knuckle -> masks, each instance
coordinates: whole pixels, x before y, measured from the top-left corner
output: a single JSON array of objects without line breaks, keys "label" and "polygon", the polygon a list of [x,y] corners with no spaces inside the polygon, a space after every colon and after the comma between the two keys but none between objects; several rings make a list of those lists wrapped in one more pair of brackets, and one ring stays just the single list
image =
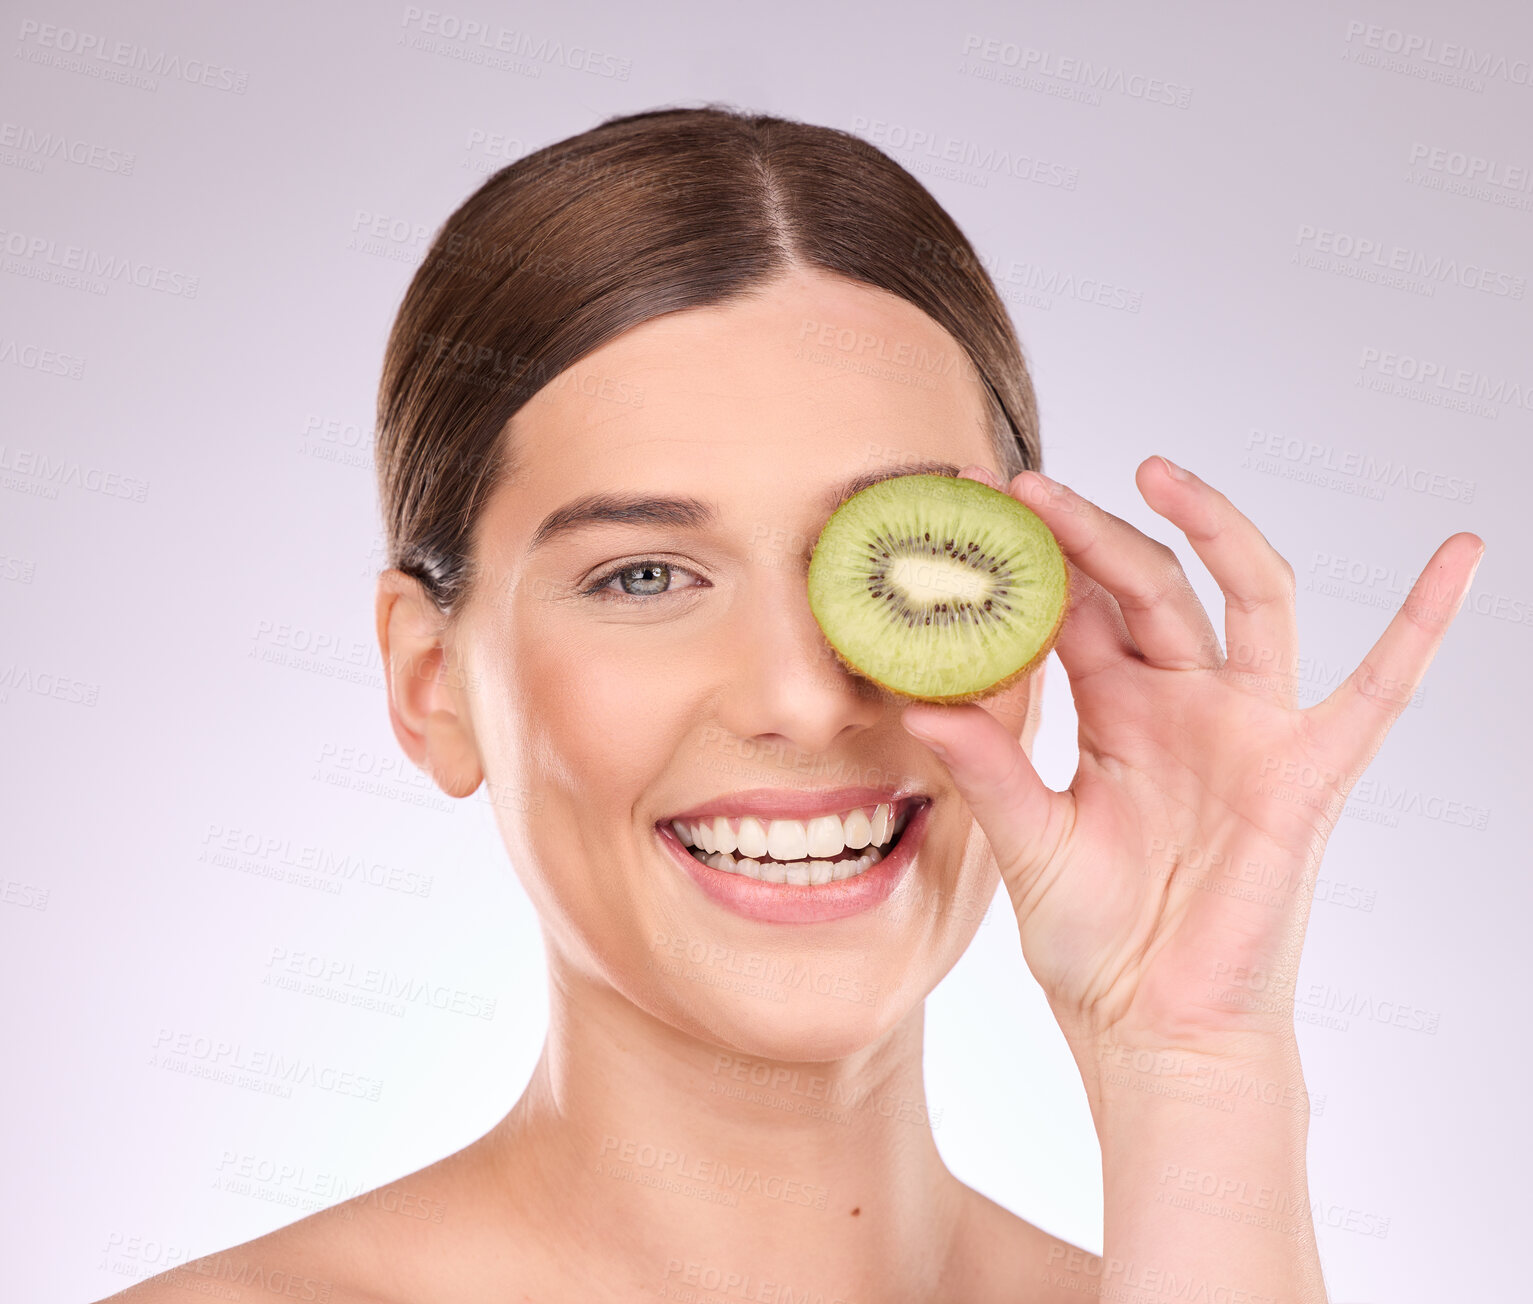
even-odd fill
[{"label": "knuckle", "polygon": [[1289,606],[1294,603],[1297,593],[1297,577],[1293,566],[1282,556],[1274,552],[1271,558],[1270,579],[1263,582],[1259,588],[1239,592],[1231,591],[1226,594],[1226,605],[1243,614],[1251,614],[1265,607],[1277,605]]},{"label": "knuckle", "polygon": [[1417,628],[1429,635],[1436,635],[1447,626],[1451,618],[1450,614],[1440,605],[1428,599],[1413,600],[1415,596],[1409,594],[1401,609],[1406,620]]},{"label": "knuckle", "polygon": [[1295,598],[1297,591],[1297,578],[1295,569],[1288,559],[1280,554],[1275,554],[1276,567],[1280,581],[1282,594],[1287,599]]},{"label": "knuckle", "polygon": [[1126,586],[1118,596],[1120,606],[1133,610],[1149,610],[1158,606],[1172,593],[1180,591],[1180,586],[1168,577],[1158,582],[1146,579],[1134,585]]},{"label": "knuckle", "polygon": [[1374,677],[1371,670],[1366,674],[1359,673],[1351,683],[1352,695],[1354,699],[1361,699],[1386,720],[1393,720],[1401,714],[1404,702],[1399,701],[1389,694],[1377,690]]},{"label": "knuckle", "polygon": [[1250,615],[1282,599],[1275,595],[1236,593],[1232,592],[1226,595],[1226,606],[1243,615]]}]

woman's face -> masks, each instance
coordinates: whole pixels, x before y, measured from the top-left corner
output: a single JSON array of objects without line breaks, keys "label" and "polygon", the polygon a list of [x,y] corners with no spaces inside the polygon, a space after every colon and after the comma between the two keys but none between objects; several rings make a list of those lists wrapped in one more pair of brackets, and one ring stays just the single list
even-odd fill
[{"label": "woman's face", "polygon": [[[834,505],[858,478],[979,464],[1000,475],[986,428],[983,386],[954,338],[912,305],[862,284],[802,272],[744,303],[672,313],[631,329],[546,386],[510,423],[518,470],[488,504],[477,538],[482,577],[448,645],[465,688],[455,693],[513,863],[540,913],[555,960],[609,985],[638,1006],[688,1033],[750,1055],[793,1060],[833,1059],[868,1045],[898,1024],[960,957],[991,900],[998,875],[987,845],[939,762],[899,725],[900,702],[838,664],[810,612],[805,586],[809,551]],[[771,840],[758,877],[701,864],[675,834],[674,817],[688,830],[724,819],[738,844],[762,830]],[[869,837],[854,808],[880,826],[879,803],[907,825],[883,862],[832,869],[830,884],[795,886],[836,841]],[[1018,736],[1026,736],[1037,675],[985,703]],[[857,846],[830,857],[832,865],[858,858]]]}]

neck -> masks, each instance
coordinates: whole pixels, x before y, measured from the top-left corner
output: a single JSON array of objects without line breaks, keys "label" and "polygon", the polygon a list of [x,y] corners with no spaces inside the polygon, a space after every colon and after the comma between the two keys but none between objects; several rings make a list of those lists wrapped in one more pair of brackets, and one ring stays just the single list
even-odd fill
[{"label": "neck", "polygon": [[634,1281],[662,1297],[785,1298],[808,1301],[930,1299],[958,1243],[963,1189],[942,1164],[928,1124],[922,1076],[923,1004],[874,1045],[832,1062],[796,1063],[752,1058],[697,1039],[645,1013],[617,992],[554,962],[549,1037],[524,1097],[484,1142],[495,1183],[515,1205],[517,1219],[569,1262],[587,1264],[594,1279]]}]

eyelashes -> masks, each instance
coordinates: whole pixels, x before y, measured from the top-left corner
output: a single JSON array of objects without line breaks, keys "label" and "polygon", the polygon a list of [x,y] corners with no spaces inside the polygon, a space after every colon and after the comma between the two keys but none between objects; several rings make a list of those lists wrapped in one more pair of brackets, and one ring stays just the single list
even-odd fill
[{"label": "eyelashes", "polygon": [[[585,596],[617,601],[641,603],[679,591],[669,586],[668,581],[676,574],[691,576],[695,579],[702,579],[696,573],[688,569],[657,558],[646,558],[611,568],[581,592]],[[654,570],[664,573],[658,577],[667,583],[667,587],[652,593],[628,593],[618,589],[608,589],[613,582],[626,574]],[[699,585],[687,585],[683,588],[695,588]]]}]

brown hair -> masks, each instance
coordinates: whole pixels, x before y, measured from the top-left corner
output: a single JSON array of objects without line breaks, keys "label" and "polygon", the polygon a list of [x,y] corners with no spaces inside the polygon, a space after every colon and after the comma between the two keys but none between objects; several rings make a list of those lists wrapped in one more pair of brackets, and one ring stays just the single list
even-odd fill
[{"label": "brown hair", "polygon": [[418,578],[450,622],[473,587],[475,527],[490,493],[516,470],[516,450],[500,437],[508,421],[543,385],[625,330],[658,315],[748,296],[799,264],[883,288],[915,305],[953,335],[986,385],[993,439],[1005,477],[1041,465],[1035,397],[1016,335],[992,281],[960,229],[917,179],[873,145],[837,129],[712,104],[699,108],[668,108],[614,117],[583,133],[541,148],[494,173],[445,221],[405,293],[388,341],[378,396],[376,462],[389,565]]}]

